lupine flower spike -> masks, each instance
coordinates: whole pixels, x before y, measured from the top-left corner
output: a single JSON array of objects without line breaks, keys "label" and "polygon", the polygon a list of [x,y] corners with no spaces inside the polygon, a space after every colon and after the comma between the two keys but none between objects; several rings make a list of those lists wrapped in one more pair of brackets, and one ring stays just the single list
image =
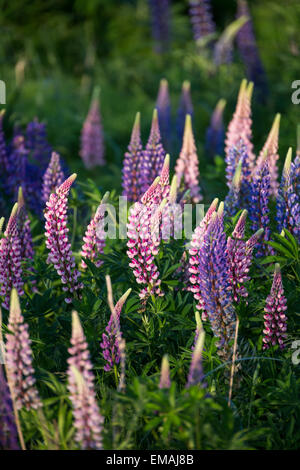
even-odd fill
[{"label": "lupine flower spike", "polygon": [[81,265],[84,268],[88,267],[84,261],[85,258],[89,259],[94,262],[97,267],[100,267],[103,262],[98,256],[103,253],[105,245],[105,236],[103,224],[103,221],[106,209],[106,203],[109,197],[109,192],[106,192],[99,206],[98,207],[94,216],[91,220],[86,230],[85,234],[83,238],[83,244],[81,252],[81,256],[83,258]]},{"label": "lupine flower spike", "polygon": [[194,350],[196,344],[200,333],[203,329],[203,325],[200,316],[199,311],[197,311],[195,312],[196,328],[194,342],[193,347],[192,345],[192,350]]},{"label": "lupine flower spike", "polygon": [[223,121],[223,117],[224,109],[226,105],[226,101],[224,99],[220,99],[217,104],[211,116],[210,125],[207,129],[206,134],[206,138],[205,149],[211,159],[216,155],[222,155],[224,150],[224,142],[225,134]]},{"label": "lupine flower spike", "polygon": [[276,264],[275,267],[273,282],[270,294],[266,300],[264,319],[263,342],[263,349],[268,349],[270,346],[279,345],[281,349],[285,347],[284,342],[287,336],[286,334],[287,328],[287,318],[285,312],[287,309],[287,302],[284,293],[280,268],[280,264]]},{"label": "lupine flower spike", "polygon": [[156,103],[156,107],[158,114],[159,125],[164,146],[168,149],[170,144],[171,134],[171,108],[168,83],[167,79],[162,79],[160,82],[159,90]]},{"label": "lupine flower spike", "polygon": [[145,149],[143,152],[143,157],[140,163],[139,174],[142,195],[146,192],[154,180],[160,173],[162,169],[164,161],[165,155],[165,151],[162,145],[161,140],[161,136],[159,126],[157,110],[155,109],[153,113],[152,123],[151,128],[150,135]]},{"label": "lupine flower spike", "polygon": [[18,230],[18,204],[16,203],[13,208],[3,237],[0,241],[0,279],[1,287],[0,294],[3,298],[3,302],[2,305],[7,309],[9,309],[9,305],[10,295],[12,288],[16,288],[19,295],[23,295],[23,287],[24,283],[23,281],[22,258],[22,252],[21,243]]},{"label": "lupine flower spike", "polygon": [[161,389],[169,389],[171,385],[170,374],[170,369],[168,357],[167,355],[164,355],[162,361],[161,367],[161,371],[159,387]]},{"label": "lupine flower spike", "polygon": [[278,150],[279,131],[280,121],[280,114],[277,114],[275,118],[270,131],[267,139],[257,159],[255,168],[255,172],[259,171],[267,158],[269,169],[270,174],[270,178],[271,194],[276,197],[278,189],[278,175],[277,160],[279,159]]},{"label": "lupine flower spike", "polygon": [[98,408],[94,386],[94,376],[92,370],[93,367],[91,362],[86,340],[77,312],[72,311],[72,329],[71,346],[68,351],[70,355],[68,362],[68,388],[73,409],[74,425],[76,431],[75,438],[76,442],[80,445],[83,450],[102,449],[102,440],[103,418],[100,413]]},{"label": "lupine flower spike", "polygon": [[143,153],[142,149],[142,145],[140,133],[140,113],[138,112],[136,116],[132,131],[131,137],[127,152],[125,153],[122,174],[122,183],[123,191],[122,195],[127,197],[130,202],[137,202],[142,195],[140,188],[139,173],[138,173]]},{"label": "lupine flower spike", "polygon": [[160,53],[165,52],[168,48],[170,37],[170,15],[171,17],[170,8],[170,0],[149,0],[149,5],[151,14],[152,34],[153,38],[155,42],[155,52]]},{"label": "lupine flower spike", "polygon": [[186,116],[188,114],[193,116],[193,107],[190,90],[191,86],[189,81],[184,81],[183,83],[177,115],[176,127],[179,140],[181,143],[183,136]]},{"label": "lupine flower spike", "polygon": [[90,169],[96,166],[101,166],[105,165],[104,154],[104,145],[103,132],[100,112],[99,109],[99,91],[97,88],[94,93],[88,114],[82,128],[81,139],[81,144],[80,155],[86,168]]},{"label": "lupine flower spike", "polygon": [[214,33],[216,28],[212,15],[211,10],[210,0],[189,0],[190,7],[189,12],[193,30],[194,38],[196,42],[207,37],[208,37]]},{"label": "lupine flower spike", "polygon": [[224,203],[225,207],[225,212],[229,217],[233,217],[238,211],[240,208],[240,196],[241,182],[242,160],[240,160],[236,168],[234,176],[231,185],[230,189],[227,195]]},{"label": "lupine flower spike", "polygon": [[119,333],[121,336],[120,323],[120,317],[122,309],[132,289],[128,289],[124,295],[120,298],[115,307],[115,319],[113,313],[111,313],[110,319],[106,328],[102,336],[102,342],[100,345],[103,351],[103,356],[107,364],[104,366],[104,370],[107,371],[111,370],[115,365],[119,364],[120,360],[119,338],[118,337]]},{"label": "lupine flower spike", "polygon": [[186,117],[182,148],[178,160],[177,159],[175,170],[177,177],[178,187],[182,182],[184,191],[189,190],[193,202],[196,203],[200,202],[203,198],[200,191],[199,182],[199,164],[192,126],[191,116],[187,115]]},{"label": "lupine flower spike", "polygon": [[19,449],[16,426],[14,418],[13,407],[10,392],[4,376],[1,364],[0,365],[0,394],[1,398],[0,405],[0,450],[17,450]]},{"label": "lupine flower spike", "polygon": [[206,385],[203,381],[204,376],[203,372],[202,363],[202,354],[204,343],[205,338],[205,334],[204,330],[201,330],[198,337],[194,350],[192,354],[192,358],[190,366],[189,373],[187,381],[186,388],[196,385],[200,385],[203,389]]},{"label": "lupine flower spike", "polygon": [[6,366],[9,377],[9,382],[13,388],[14,395],[17,409],[24,407],[27,409],[36,409],[42,406],[38,393],[34,376],[34,370],[32,364],[32,356],[31,343],[28,331],[28,326],[25,322],[21,312],[17,290],[13,289],[11,295],[9,319],[8,320],[8,332],[6,335]]},{"label": "lupine flower spike", "polygon": [[[73,174],[58,187],[55,192],[51,194],[49,200],[46,204],[45,217],[46,221],[45,226],[46,245],[49,251],[47,262],[53,264],[63,284],[63,290],[74,296],[82,286],[79,280],[80,273],[75,266],[75,260],[71,249],[71,245],[68,239],[67,215],[68,195],[71,187],[77,175]],[[73,298],[68,296],[65,300],[69,304]]]},{"label": "lupine flower spike", "polygon": [[23,260],[33,260],[34,253],[30,225],[30,220],[27,213],[24,200],[22,188],[20,186],[18,194],[18,226],[19,234],[21,245],[21,255]]},{"label": "lupine flower spike", "polygon": [[64,174],[61,167],[59,154],[55,152],[52,152],[50,161],[47,169],[43,177],[42,198],[44,202],[47,202],[49,198],[51,193],[55,192],[56,188],[60,186],[63,182],[65,178],[64,179]]}]

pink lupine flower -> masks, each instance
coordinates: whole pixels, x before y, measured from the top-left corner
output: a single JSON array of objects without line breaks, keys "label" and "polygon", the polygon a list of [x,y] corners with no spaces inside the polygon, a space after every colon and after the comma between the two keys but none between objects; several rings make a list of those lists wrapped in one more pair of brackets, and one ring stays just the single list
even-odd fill
[{"label": "pink lupine flower", "polygon": [[168,357],[167,355],[164,355],[162,360],[161,371],[159,387],[161,389],[169,389],[171,385],[170,374],[170,368],[169,364]]},{"label": "pink lupine flower", "polygon": [[60,186],[63,182],[65,178],[61,167],[59,154],[55,152],[52,152],[51,158],[47,169],[43,177],[42,198],[44,202],[47,202],[49,198],[51,193],[55,192],[56,188]]},{"label": "pink lupine flower", "polygon": [[[250,171],[249,176],[250,179],[254,164],[255,156],[253,152],[252,133],[251,104],[251,100],[253,88],[253,83],[250,82],[247,86],[247,81],[243,80],[240,87],[236,108],[232,119],[228,126],[225,142],[225,147],[226,161],[231,160],[230,150],[238,145],[241,139],[246,148],[248,159],[248,163]],[[227,184],[230,188],[232,177],[233,179],[235,168],[233,166],[231,176],[227,174]]]},{"label": "pink lupine flower", "polygon": [[[105,234],[102,225],[103,219],[105,214],[106,208],[106,202],[109,196],[109,192],[106,192],[99,206],[98,207],[94,216],[91,220],[86,230],[85,234],[83,238],[84,243],[82,247],[81,253],[81,257],[89,259],[94,262],[97,267],[100,267],[103,262],[99,257],[103,252],[105,245]],[[82,259],[81,265],[84,269],[87,267],[86,263]]]},{"label": "pink lupine flower", "polygon": [[205,334],[204,330],[201,330],[199,334],[193,351],[192,358],[190,366],[189,373],[186,385],[186,388],[196,385],[200,385],[203,387],[207,386],[203,381],[204,376],[203,372],[202,363],[202,353],[204,344]]},{"label": "pink lupine flower", "polygon": [[202,200],[199,184],[199,164],[195,142],[193,133],[191,115],[186,115],[185,125],[182,148],[178,159],[176,163],[175,171],[177,176],[178,186],[183,185],[185,191],[190,189],[190,195],[193,202],[197,203]]},{"label": "pink lupine flower", "polygon": [[278,148],[279,134],[280,118],[280,114],[277,114],[272,125],[272,127],[269,133],[266,141],[257,159],[255,169],[256,174],[262,167],[266,159],[268,163],[270,175],[271,194],[275,196],[277,195],[278,188],[279,184],[277,180],[278,180],[278,173],[277,160],[279,159]]},{"label": "pink lupine flower", "polygon": [[168,83],[167,79],[162,79],[160,82],[159,90],[156,103],[156,107],[158,112],[159,125],[163,142],[167,149],[169,147],[171,136],[171,108]]},{"label": "pink lupine flower", "polygon": [[90,169],[96,166],[101,166],[105,165],[104,154],[104,149],[103,134],[100,111],[99,110],[99,102],[98,97],[96,92],[93,98],[91,104],[88,114],[85,121],[83,125],[81,136],[81,144],[80,155],[83,161],[86,168]]},{"label": "pink lupine flower", "polygon": [[102,341],[100,345],[103,351],[103,356],[106,361],[106,365],[104,366],[104,370],[107,371],[111,370],[113,366],[119,364],[121,356],[119,345],[119,334],[122,338],[122,335],[120,329],[120,317],[123,305],[124,305],[132,289],[128,289],[124,295],[120,298],[115,307],[115,316],[111,314],[109,322],[106,328],[106,333],[103,333],[102,337]]},{"label": "pink lupine flower", "polygon": [[98,449],[102,449],[102,440],[103,418],[100,414],[96,399],[96,395],[94,387],[94,376],[92,370],[93,367],[91,362],[86,340],[77,312],[72,311],[72,329],[71,346],[69,349],[68,369],[67,373],[68,379],[68,388],[73,409],[75,433],[75,440],[80,445],[83,450]]},{"label": "pink lupine flower", "polygon": [[[46,221],[45,226],[46,245],[49,251],[47,262],[53,264],[63,284],[63,290],[73,295],[83,286],[79,281],[80,273],[75,266],[75,260],[71,249],[71,245],[68,239],[67,216],[68,193],[77,175],[73,174],[60,185],[56,190],[56,192],[51,194],[49,200],[46,204],[45,217]],[[66,297],[66,302],[71,303],[71,297]]]},{"label": "pink lupine flower", "polygon": [[13,388],[17,409],[24,407],[27,409],[35,409],[42,406],[38,393],[34,376],[34,370],[32,364],[32,359],[31,342],[28,331],[28,326],[25,322],[21,312],[17,290],[13,289],[11,293],[10,310],[8,322],[8,332],[6,335],[6,365],[9,377],[9,382]]},{"label": "pink lupine flower", "polygon": [[8,309],[11,289],[16,288],[20,296],[23,295],[23,287],[24,283],[23,279],[22,260],[22,251],[20,238],[18,230],[18,204],[16,203],[13,208],[3,237],[0,241],[0,281],[1,287],[0,294],[4,299],[2,305]]},{"label": "pink lupine flower", "polygon": [[192,236],[191,245],[189,252],[190,255],[189,260],[190,268],[189,266],[190,278],[190,285],[189,290],[192,292],[197,303],[196,307],[198,310],[202,310],[202,320],[207,320],[207,315],[204,309],[202,297],[200,291],[198,276],[198,267],[199,263],[198,252],[203,242],[204,235],[210,220],[213,214],[216,210],[218,204],[218,200],[216,197],[211,204],[205,216],[200,223],[196,228]]},{"label": "pink lupine flower", "polygon": [[287,336],[286,334],[287,328],[287,318],[285,312],[287,309],[287,301],[284,295],[281,273],[279,264],[275,264],[275,268],[273,282],[270,294],[267,298],[266,301],[264,320],[264,325],[263,350],[267,349],[271,346],[278,344],[281,349],[285,347],[284,342]]}]

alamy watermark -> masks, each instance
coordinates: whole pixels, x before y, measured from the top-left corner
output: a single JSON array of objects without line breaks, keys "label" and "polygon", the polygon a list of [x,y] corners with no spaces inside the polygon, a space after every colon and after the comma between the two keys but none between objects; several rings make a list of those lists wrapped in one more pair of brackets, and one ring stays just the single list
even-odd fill
[{"label": "alamy watermark", "polygon": [[292,83],[291,88],[296,90],[292,93],[291,98],[292,103],[296,105],[300,104],[300,80],[294,80]]},{"label": "alamy watermark", "polygon": [[6,104],[6,86],[4,81],[2,80],[0,80],[0,104]]}]

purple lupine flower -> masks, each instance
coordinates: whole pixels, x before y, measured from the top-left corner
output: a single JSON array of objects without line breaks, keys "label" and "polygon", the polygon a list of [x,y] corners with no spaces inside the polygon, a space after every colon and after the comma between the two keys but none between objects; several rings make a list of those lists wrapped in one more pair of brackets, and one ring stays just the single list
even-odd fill
[{"label": "purple lupine flower", "polygon": [[9,165],[7,149],[3,128],[3,120],[5,111],[1,109],[0,116],[0,163],[1,173],[2,173],[1,177],[3,177],[3,174],[7,174],[7,173],[9,169]]},{"label": "purple lupine flower", "polygon": [[226,216],[232,217],[239,211],[240,207],[240,202],[241,196],[240,198],[241,182],[242,160],[240,160],[237,165],[230,189],[226,197],[224,203]]},{"label": "purple lupine flower", "polygon": [[105,165],[104,154],[104,142],[102,125],[99,107],[98,90],[96,90],[93,97],[88,114],[84,122],[81,134],[81,142],[80,155],[86,168],[90,169],[96,166],[101,166]]},{"label": "purple lupine flower", "polygon": [[143,152],[140,131],[140,115],[139,111],[136,115],[127,152],[125,153],[122,174],[122,186],[123,190],[122,195],[127,197],[130,202],[137,202],[142,195],[140,188],[139,173],[139,168],[141,163]]},{"label": "purple lupine flower", "polygon": [[[83,238],[83,244],[82,248],[81,253],[82,258],[87,258],[94,262],[97,267],[100,267],[103,262],[99,257],[103,252],[105,245],[105,234],[103,225],[103,221],[106,209],[106,202],[109,197],[109,192],[106,192],[101,202],[98,207],[94,216],[91,220],[86,230],[85,234]],[[83,259],[81,263],[82,268],[86,268],[87,266]]]},{"label": "purple lupine flower", "polygon": [[[268,241],[270,236],[269,220],[269,203],[271,191],[270,182],[270,177],[268,161],[267,158],[258,171],[253,177],[249,199],[249,217],[251,221],[251,227],[252,231],[256,231],[262,227],[264,230],[264,241]],[[268,248],[261,243],[257,243],[257,256],[264,256],[266,253]]]},{"label": "purple lupine flower", "polygon": [[30,226],[30,220],[27,213],[24,200],[22,187],[20,187],[18,194],[18,226],[19,236],[21,244],[21,256],[23,260],[33,260],[34,256],[33,244]]},{"label": "purple lupine flower", "polygon": [[196,276],[199,285],[204,309],[209,319],[213,333],[218,339],[217,346],[219,355],[228,360],[231,355],[231,342],[234,338],[235,330],[236,316],[233,304],[233,298],[228,275],[229,267],[229,259],[227,249],[227,239],[223,225],[223,205],[221,202],[218,212],[213,212],[203,237],[203,241],[197,254],[199,263]]},{"label": "purple lupine flower", "polygon": [[203,198],[201,194],[199,183],[199,164],[196,146],[192,128],[192,123],[191,116],[187,115],[186,117],[184,134],[182,148],[176,163],[175,171],[177,178],[178,187],[182,186],[182,190],[185,191],[189,190],[191,198],[194,203],[200,202]]},{"label": "purple lupine flower", "polygon": [[282,174],[281,182],[278,191],[276,205],[277,212],[276,219],[278,223],[278,231],[281,232],[283,228],[285,228],[300,241],[300,194],[296,193],[297,189],[295,184],[292,183],[295,176],[294,172],[296,167],[292,168],[292,148],[290,148],[287,154]]},{"label": "purple lupine flower", "polygon": [[34,163],[40,167],[42,171],[45,171],[47,165],[51,155],[52,149],[48,142],[47,137],[46,127],[45,123],[42,123],[35,119],[28,124],[26,131],[26,147],[29,152],[30,156]]},{"label": "purple lupine flower", "polygon": [[260,90],[261,94],[265,96],[267,94],[268,90],[267,82],[265,72],[259,53],[253,28],[253,24],[248,6],[246,0],[238,0],[238,4],[237,17],[247,16],[248,20],[239,30],[237,34],[237,43],[241,57],[244,62],[248,79],[254,82],[255,86]]},{"label": "purple lupine flower", "polygon": [[193,118],[193,107],[190,90],[191,86],[189,81],[185,80],[182,85],[182,89],[177,113],[176,128],[180,143],[182,142],[184,131],[186,115],[189,114]]},{"label": "purple lupine flower", "polygon": [[[78,280],[80,276],[80,272],[75,268],[75,260],[71,249],[71,245],[68,239],[67,216],[68,194],[73,183],[77,175],[73,174],[60,185],[56,190],[56,192],[51,194],[49,200],[46,204],[46,208],[44,216],[46,220],[45,227],[46,245],[49,251],[47,263],[52,263],[58,274],[61,278],[64,292],[68,292],[73,295],[83,286]],[[68,304],[72,301],[71,297],[67,297],[65,300]]]},{"label": "purple lupine flower", "polygon": [[214,33],[216,29],[215,23],[212,16],[211,9],[210,0],[189,0],[190,9],[189,7],[190,18],[192,25],[194,38],[196,42],[200,39],[206,38],[208,36]]},{"label": "purple lupine flower", "polygon": [[168,81],[165,79],[161,79],[156,104],[156,108],[158,113],[158,117],[162,140],[165,147],[167,148],[170,146],[171,132],[171,106],[169,92]]},{"label": "purple lupine flower", "polygon": [[142,195],[146,192],[154,180],[161,172],[163,165],[165,157],[165,151],[161,142],[161,138],[158,119],[158,114],[156,108],[153,113],[150,135],[145,149],[143,152],[142,160],[140,161],[139,170],[138,169]]},{"label": "purple lupine flower", "polygon": [[271,129],[269,133],[266,141],[257,159],[255,168],[254,173],[259,171],[261,167],[267,158],[269,167],[270,177],[271,195],[276,197],[278,189],[278,175],[277,160],[279,159],[278,148],[279,142],[279,138],[280,114],[277,114],[272,125]]},{"label": "purple lupine flower", "polygon": [[245,224],[247,216],[247,212],[245,209],[241,215],[232,234],[232,237],[228,237],[227,242],[227,248],[229,263],[229,269],[228,274],[232,291],[233,299],[239,303],[243,297],[245,298],[249,295],[244,283],[250,279],[248,274],[250,269],[254,247],[257,243],[263,232],[263,229],[259,229],[247,242],[244,240],[245,234]]},{"label": "purple lupine flower", "polygon": [[103,351],[103,356],[106,362],[104,368],[105,372],[110,370],[116,365],[120,363],[119,334],[122,338],[122,335],[120,329],[120,317],[123,305],[124,305],[132,289],[128,289],[124,295],[120,298],[115,307],[115,316],[111,313],[110,319],[106,328],[105,329],[106,332],[102,334],[102,341],[100,345]]},{"label": "purple lupine flower", "polygon": [[280,264],[276,263],[275,268],[272,286],[270,293],[266,300],[266,305],[264,309],[265,313],[264,316],[263,345],[263,349],[269,349],[270,346],[279,345],[281,349],[285,347],[284,342],[287,336],[286,334],[287,328],[287,318],[285,312],[287,309],[287,301],[285,297],[284,292],[280,268]]},{"label": "purple lupine flower", "polygon": [[14,417],[13,408],[10,392],[3,373],[2,367],[0,364],[0,394],[1,398],[0,405],[0,450],[19,450],[17,431]]},{"label": "purple lupine flower", "polygon": [[207,385],[203,381],[204,376],[203,372],[202,363],[202,354],[204,343],[205,333],[203,329],[199,334],[195,347],[192,354],[192,358],[191,362],[187,381],[186,388],[196,385],[201,385],[202,389]]},{"label": "purple lupine flower", "polygon": [[9,302],[11,291],[14,287],[17,289],[19,296],[23,295],[23,272],[21,263],[22,261],[22,253],[21,242],[18,230],[18,204],[15,204],[13,208],[3,237],[0,241],[0,281],[1,287],[0,294],[3,298],[3,302],[2,304],[7,310],[9,307]]},{"label": "purple lupine flower", "polygon": [[203,300],[200,290],[199,278],[198,274],[199,270],[199,252],[202,246],[205,233],[207,229],[209,223],[213,214],[216,210],[218,204],[218,200],[216,197],[211,204],[205,216],[200,223],[196,228],[192,236],[191,247],[189,251],[189,271],[191,274],[189,279],[190,283],[189,290],[192,292],[197,303],[196,308],[202,311],[202,320],[206,320],[208,317],[206,312],[205,312]]},{"label": "purple lupine flower", "polygon": [[71,346],[68,350],[70,356],[68,359],[68,369],[67,373],[68,379],[68,389],[73,409],[75,436],[75,440],[83,450],[102,449],[102,442],[103,418],[100,414],[96,399],[96,395],[94,387],[94,376],[92,371],[93,367],[91,361],[86,340],[77,312],[72,311],[72,329]]},{"label": "purple lupine flower", "polygon": [[[230,162],[230,157],[229,153],[232,148],[240,143],[241,139],[246,148],[246,152],[248,156],[249,175],[249,179],[254,167],[255,156],[253,152],[252,133],[251,105],[251,101],[253,89],[253,83],[247,84],[247,80],[242,80],[239,92],[235,111],[227,129],[225,143],[225,152],[226,158]],[[227,176],[227,183],[230,188],[231,180]],[[235,168],[233,168],[231,174],[232,179]],[[237,163],[239,159],[235,162]]]},{"label": "purple lupine flower", "polygon": [[31,342],[28,331],[28,326],[25,322],[21,312],[17,290],[12,288],[10,304],[10,310],[8,322],[8,332],[6,335],[6,367],[10,382],[13,389],[17,409],[24,407],[27,409],[36,409],[42,406],[38,393],[34,376],[34,370],[32,364],[32,357]]},{"label": "purple lupine flower", "polygon": [[161,369],[160,379],[159,388],[162,389],[169,389],[171,385],[170,374],[170,369],[168,357],[167,355],[164,355],[162,360]]},{"label": "purple lupine flower", "polygon": [[206,151],[210,158],[212,158],[216,155],[222,155],[224,151],[224,143],[225,133],[223,121],[223,117],[224,109],[226,105],[226,101],[224,99],[220,99],[217,104],[212,114],[209,127],[207,128],[206,135],[205,151]]},{"label": "purple lupine flower", "polygon": [[28,160],[28,154],[29,152],[26,147],[25,142],[24,136],[20,135],[16,135],[13,140],[12,147],[9,158],[10,160],[9,166],[10,170],[7,182],[8,189],[14,200],[16,200],[18,195],[18,188],[22,186],[25,194],[27,194],[27,190],[30,191],[29,182],[27,178]]},{"label": "purple lupine flower", "polygon": [[149,0],[149,6],[151,15],[152,35],[155,42],[155,52],[160,53],[164,52],[168,49],[170,38],[170,20],[171,16],[170,5],[170,0]]},{"label": "purple lupine flower", "polygon": [[59,154],[55,152],[52,152],[50,161],[46,171],[43,177],[42,198],[43,202],[47,202],[49,198],[51,193],[55,192],[56,188],[60,186],[63,182],[65,178],[61,167]]}]

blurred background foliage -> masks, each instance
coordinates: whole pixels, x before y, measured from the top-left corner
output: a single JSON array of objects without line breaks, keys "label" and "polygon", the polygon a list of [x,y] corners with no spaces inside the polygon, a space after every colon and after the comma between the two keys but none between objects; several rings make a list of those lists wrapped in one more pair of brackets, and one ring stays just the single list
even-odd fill
[{"label": "blurred background foliage", "polygon": [[[93,87],[98,84],[101,88],[101,108],[105,137],[107,168],[93,170],[92,177],[100,184],[110,185],[112,175],[116,189],[120,184],[120,168],[124,152],[128,143],[135,112],[142,111],[142,134],[144,143],[148,136],[152,110],[155,104],[160,79],[164,77],[169,81],[174,122],[183,80],[190,80],[194,107],[194,125],[203,175],[207,170],[207,159],[204,150],[204,140],[211,113],[220,97],[226,99],[225,121],[226,125],[233,114],[239,84],[246,71],[235,46],[233,64],[216,67],[210,59],[197,53],[189,17],[187,0],[172,0],[171,5],[171,41],[169,49],[160,54],[154,53],[148,0],[50,0],[42,2],[37,0],[8,1],[0,0],[0,78],[7,83],[6,130],[10,136],[15,122],[23,125],[36,116],[47,123],[50,144],[65,157],[72,169],[82,171],[82,177],[91,175],[83,169],[78,155],[80,130],[88,109]],[[257,153],[263,144],[276,112],[282,113],[279,151],[282,162],[289,146],[296,144],[296,126],[299,119],[299,108],[291,102],[291,82],[300,78],[299,43],[300,3],[296,0],[249,0],[249,5],[253,19],[257,42],[268,79],[269,93],[264,104],[256,94],[253,105],[254,141]],[[232,0],[215,0],[211,2],[219,34],[236,18],[236,2]],[[173,162],[178,152],[178,142],[172,149]],[[104,176],[108,171],[110,176],[106,181]]]}]

